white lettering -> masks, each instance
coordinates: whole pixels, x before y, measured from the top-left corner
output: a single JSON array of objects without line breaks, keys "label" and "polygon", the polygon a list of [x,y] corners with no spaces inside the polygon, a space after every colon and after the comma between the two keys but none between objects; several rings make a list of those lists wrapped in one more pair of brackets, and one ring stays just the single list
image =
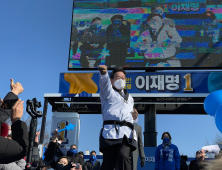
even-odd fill
[{"label": "white lettering", "polygon": [[[136,87],[140,90],[144,88],[145,84],[145,78],[142,76],[138,76],[137,78],[136,76],[135,83]],[[140,82],[140,83],[139,84],[139,82]]]},{"label": "white lettering", "polygon": [[145,161],[151,163],[155,163],[155,157],[145,157]]}]

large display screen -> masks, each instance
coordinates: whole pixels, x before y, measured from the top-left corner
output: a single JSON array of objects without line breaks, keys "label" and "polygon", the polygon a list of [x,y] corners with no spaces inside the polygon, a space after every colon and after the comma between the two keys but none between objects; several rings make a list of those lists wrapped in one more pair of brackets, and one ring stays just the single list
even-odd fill
[{"label": "large display screen", "polygon": [[221,41],[222,35],[222,0],[145,0],[137,1],[115,0],[80,0],[74,2],[70,48],[68,70],[95,69],[100,65],[106,65],[110,68],[122,66],[126,69],[187,69],[193,68],[202,69],[222,68],[222,45]]}]

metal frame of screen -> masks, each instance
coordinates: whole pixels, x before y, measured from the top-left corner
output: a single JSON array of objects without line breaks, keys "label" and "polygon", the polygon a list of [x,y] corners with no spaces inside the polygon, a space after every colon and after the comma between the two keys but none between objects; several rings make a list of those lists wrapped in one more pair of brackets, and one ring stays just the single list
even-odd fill
[{"label": "metal frame of screen", "polygon": [[[213,66],[209,67],[201,66],[202,61],[203,62],[207,63],[207,58],[209,58],[208,55],[212,55],[211,56],[215,53],[209,53],[205,52],[207,53],[202,53],[202,56],[197,59],[198,58],[192,59],[178,59],[181,63],[180,62],[181,66],[180,67],[174,66],[176,67],[161,66],[157,66],[147,67],[143,66],[139,67],[127,66],[129,67],[124,67],[125,70],[144,70],[148,71],[163,70],[207,70],[222,69],[222,64],[218,65],[220,66]],[[68,65],[68,70],[71,71],[77,70],[81,71],[86,70],[97,70],[97,68],[71,68],[69,65],[70,65],[70,61],[71,41],[72,31],[73,19],[73,13],[75,9],[75,2],[73,1],[72,15],[71,26],[70,41],[69,48]],[[184,63],[188,63],[191,62],[196,63],[196,66],[194,63],[194,66],[186,66],[186,64],[181,64]],[[166,14],[164,15],[170,18],[173,18],[177,15],[173,14]],[[189,14],[190,16],[194,18],[201,14]],[[150,59],[150,61],[160,61],[157,59]],[[112,67],[108,67],[109,70],[111,70],[114,68]],[[222,56],[222,51],[221,53],[217,53],[217,55],[221,54]],[[182,14],[181,16],[185,17],[183,16],[186,16]],[[222,3],[221,5],[221,10],[222,8]],[[206,6],[206,10],[207,12],[207,8]],[[222,24],[222,19],[221,22]],[[207,3],[206,1],[205,3]],[[165,59],[164,61],[166,61]],[[222,61],[220,62],[222,63]],[[145,57],[144,58],[145,60]]]}]

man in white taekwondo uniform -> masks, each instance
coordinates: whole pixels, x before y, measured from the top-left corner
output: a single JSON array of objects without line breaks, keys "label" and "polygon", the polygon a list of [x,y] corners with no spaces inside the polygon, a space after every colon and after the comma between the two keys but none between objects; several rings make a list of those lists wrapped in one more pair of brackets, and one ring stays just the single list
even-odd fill
[{"label": "man in white taekwondo uniform", "polygon": [[107,70],[107,66],[102,65],[98,67],[100,74],[100,95],[102,107],[103,125],[100,135],[100,151],[103,152],[103,162],[101,170],[112,170],[116,167],[116,163],[118,163],[119,170],[131,170],[131,160],[130,156],[131,152],[135,150],[137,145],[137,138],[136,133],[134,130],[132,114],[134,103],[133,99],[129,93],[124,89],[125,85],[126,72],[121,68],[116,68],[112,71],[110,79]]}]

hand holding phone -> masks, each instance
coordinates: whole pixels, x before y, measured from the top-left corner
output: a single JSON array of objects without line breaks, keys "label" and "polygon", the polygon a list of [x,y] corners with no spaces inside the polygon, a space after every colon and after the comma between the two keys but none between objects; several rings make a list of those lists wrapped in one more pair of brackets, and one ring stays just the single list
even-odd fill
[{"label": "hand holding phone", "polygon": [[71,167],[70,170],[82,170],[82,166],[78,163],[71,163]]}]

